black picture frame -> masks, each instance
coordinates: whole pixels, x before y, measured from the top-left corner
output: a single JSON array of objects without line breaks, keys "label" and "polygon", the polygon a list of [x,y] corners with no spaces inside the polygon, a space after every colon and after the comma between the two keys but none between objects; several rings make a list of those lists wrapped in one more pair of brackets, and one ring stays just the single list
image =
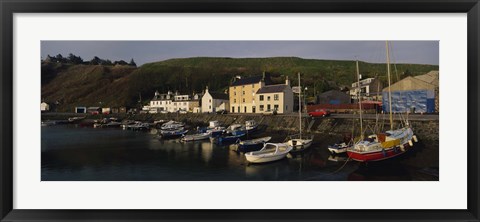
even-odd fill
[{"label": "black picture frame", "polygon": [[[479,221],[479,143],[478,127],[479,87],[479,24],[480,5],[478,0],[381,0],[304,0],[300,1],[290,0],[262,0],[252,1],[230,0],[226,1],[216,0],[156,0],[87,0],[83,1],[51,0],[0,0],[1,20],[1,36],[0,47],[2,51],[0,63],[1,71],[1,79],[0,102],[1,106],[0,133],[1,148],[0,157],[0,215],[1,221],[179,221],[225,221],[229,220],[242,221],[373,221]],[[308,12],[335,13],[467,13],[468,27],[468,163],[468,209],[464,210],[22,210],[12,209],[14,188],[12,183],[13,173],[13,162],[12,158],[13,146],[13,93],[13,13],[82,13],[80,12],[97,13],[151,13],[155,12],[168,13],[176,12],[211,13],[279,13],[304,13]]]}]

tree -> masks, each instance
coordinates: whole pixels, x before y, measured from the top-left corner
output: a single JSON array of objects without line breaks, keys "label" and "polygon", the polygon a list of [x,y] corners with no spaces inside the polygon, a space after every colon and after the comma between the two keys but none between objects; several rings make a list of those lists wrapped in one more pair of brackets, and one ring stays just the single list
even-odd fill
[{"label": "tree", "polygon": [[94,57],[90,62],[91,65],[98,65],[102,63],[102,59],[98,58],[100,57],[95,56]]},{"label": "tree", "polygon": [[136,67],[136,62],[135,64],[133,57],[130,61],[130,63],[128,65]]},{"label": "tree", "polygon": [[71,63],[76,64],[81,64],[83,63],[83,59],[79,56],[75,56],[74,54],[70,53],[67,58],[69,59],[67,60]]},{"label": "tree", "polygon": [[56,62],[65,63],[66,61],[66,59],[60,54],[59,54],[54,58],[56,58]]},{"label": "tree", "polygon": [[128,65],[128,63],[123,60],[119,60],[121,61],[116,61],[115,60],[114,65],[118,65],[116,64],[121,65]]}]

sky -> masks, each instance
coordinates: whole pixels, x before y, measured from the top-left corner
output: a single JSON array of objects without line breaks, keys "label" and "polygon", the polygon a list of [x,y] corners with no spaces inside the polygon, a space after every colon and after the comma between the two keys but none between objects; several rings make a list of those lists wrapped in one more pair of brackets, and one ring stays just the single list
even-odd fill
[{"label": "sky", "polygon": [[[124,60],[128,62],[133,58],[138,66],[147,63],[161,61],[173,58],[204,57],[224,57],[239,58],[272,57],[297,57],[311,59],[342,60],[357,60],[375,63],[386,63],[385,41],[379,41],[41,41],[41,56],[43,60],[48,55],[54,56],[58,54],[65,56],[71,53],[81,57],[85,61],[91,60],[95,56],[113,61]],[[390,41],[390,51],[391,63],[433,64],[439,65],[439,41]]]}]

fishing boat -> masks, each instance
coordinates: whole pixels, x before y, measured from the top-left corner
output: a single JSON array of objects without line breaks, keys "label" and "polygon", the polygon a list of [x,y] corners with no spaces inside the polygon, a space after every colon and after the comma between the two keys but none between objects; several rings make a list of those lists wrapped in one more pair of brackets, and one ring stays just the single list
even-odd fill
[{"label": "fishing boat", "polygon": [[245,130],[249,133],[256,131],[258,127],[258,123],[254,120],[247,120],[245,123]]},{"label": "fishing boat", "polygon": [[239,152],[248,152],[260,150],[264,145],[266,143],[271,140],[271,137],[261,137],[263,138],[259,138],[250,140],[239,141],[236,145],[237,146],[236,150]]},{"label": "fishing boat", "polygon": [[188,130],[180,129],[182,130],[167,131],[169,130],[161,130],[158,134],[159,139],[174,139],[179,138],[187,134],[188,132]]},{"label": "fishing boat", "polygon": [[191,141],[195,141],[208,139],[211,135],[211,133],[207,132],[203,133],[202,133],[190,135],[186,135],[182,137],[181,141],[186,142]]},{"label": "fishing boat", "polygon": [[349,143],[343,142],[341,143],[337,143],[333,145],[329,145],[328,148],[329,152],[333,154],[337,154],[346,153],[348,149],[353,147],[353,142]]},{"label": "fishing boat", "polygon": [[130,124],[128,128],[126,128],[134,131],[146,130],[150,129],[150,124],[141,122],[136,122],[135,124],[131,125]]},{"label": "fishing boat", "polygon": [[[246,135],[245,131],[243,134],[239,134],[227,136],[222,136],[217,138],[218,142],[222,144],[226,144],[235,143],[239,140]],[[212,138],[211,136],[210,138]]]},{"label": "fishing boat", "polygon": [[298,112],[299,116],[299,134],[290,136],[285,140],[287,140],[286,144],[292,147],[292,153],[297,152],[301,152],[309,148],[313,142],[313,135],[302,135],[302,108],[301,95],[302,87],[301,89],[300,73],[298,73],[298,77],[299,85],[298,84],[299,92],[299,108]]},{"label": "fishing boat", "polygon": [[265,163],[274,161],[279,160],[285,158],[288,153],[292,150],[292,147],[288,145],[285,143],[265,143],[265,144],[261,150],[257,151],[249,152],[245,154],[246,160],[251,163]]},{"label": "fishing boat", "polygon": [[169,122],[163,124],[160,128],[162,130],[176,130],[180,128],[185,126],[186,125],[180,122],[173,121],[169,121]]},{"label": "fishing boat", "polygon": [[[360,91],[359,92],[360,123],[361,129],[360,128],[361,136],[359,142],[355,143],[353,147],[347,150],[348,155],[351,159],[362,162],[379,161],[389,159],[403,154],[413,148],[413,141],[417,142],[418,140],[408,122],[408,120],[405,120],[404,126],[396,129],[394,127],[392,114],[391,93],[390,60],[389,55],[389,44],[387,40],[386,44],[387,66],[388,86],[389,115],[390,123],[390,130],[383,132],[370,135],[364,139],[362,121],[362,111]],[[359,82],[359,78],[358,60],[357,63],[357,77]]]}]

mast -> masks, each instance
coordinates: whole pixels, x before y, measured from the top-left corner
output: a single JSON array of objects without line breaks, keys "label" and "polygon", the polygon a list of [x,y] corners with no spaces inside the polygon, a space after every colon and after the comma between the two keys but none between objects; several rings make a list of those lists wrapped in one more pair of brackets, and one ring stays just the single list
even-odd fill
[{"label": "mast", "polygon": [[393,130],[393,124],[392,111],[391,94],[391,84],[390,69],[390,65],[389,48],[389,44],[387,40],[386,43],[386,49],[387,67],[388,82],[389,86],[388,89],[388,93],[389,99],[388,97],[389,103],[389,110],[390,126],[390,130]]},{"label": "mast", "polygon": [[357,84],[358,92],[357,94],[359,106],[360,122],[360,131],[361,135],[360,139],[363,140],[364,135],[363,134],[363,124],[362,113],[361,96],[361,92],[360,81],[359,66],[358,61],[357,59],[356,64],[357,80]]},{"label": "mast", "polygon": [[299,84],[298,82],[299,86],[298,84],[299,90],[299,111],[298,109],[299,115],[299,136],[301,140],[302,138],[302,126],[301,111],[302,107],[301,100],[301,92],[302,90],[300,80],[300,71],[298,74],[298,78]]}]

